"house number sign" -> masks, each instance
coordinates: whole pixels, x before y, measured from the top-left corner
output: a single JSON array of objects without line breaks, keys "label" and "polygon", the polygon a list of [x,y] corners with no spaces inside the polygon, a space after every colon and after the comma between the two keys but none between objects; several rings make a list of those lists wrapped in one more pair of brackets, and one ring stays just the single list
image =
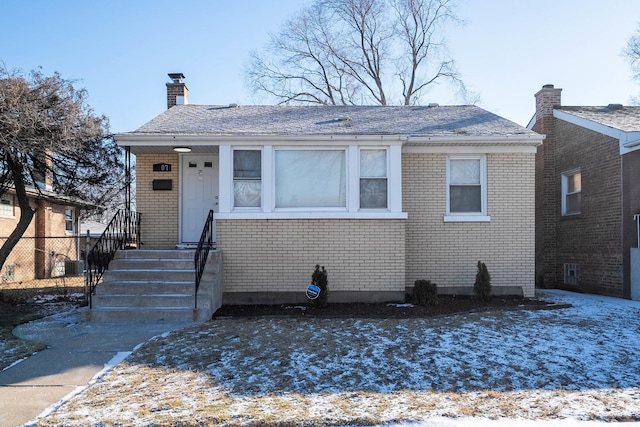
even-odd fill
[{"label": "house number sign", "polygon": [[157,164],[153,164],[153,171],[156,172],[171,172],[171,164],[163,163],[155,163]]}]

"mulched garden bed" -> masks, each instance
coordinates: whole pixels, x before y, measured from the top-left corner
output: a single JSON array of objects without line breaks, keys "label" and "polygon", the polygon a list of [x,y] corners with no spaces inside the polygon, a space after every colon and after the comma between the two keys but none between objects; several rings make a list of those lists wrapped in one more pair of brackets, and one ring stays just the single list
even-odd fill
[{"label": "mulched garden bed", "polygon": [[214,318],[229,317],[302,317],[325,318],[414,318],[429,317],[480,311],[527,309],[545,309],[566,308],[568,305],[561,305],[540,300],[515,297],[494,297],[487,301],[481,301],[469,296],[454,296],[444,295],[439,297],[439,304],[435,306],[421,306],[402,303],[330,303],[324,308],[309,307],[304,305],[224,305],[214,314]]}]

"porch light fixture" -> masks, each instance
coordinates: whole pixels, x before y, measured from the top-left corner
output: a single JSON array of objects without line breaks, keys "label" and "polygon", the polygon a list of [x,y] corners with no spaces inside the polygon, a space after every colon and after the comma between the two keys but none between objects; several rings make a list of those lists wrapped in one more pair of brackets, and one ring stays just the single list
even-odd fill
[{"label": "porch light fixture", "polygon": [[191,147],[179,146],[177,147],[173,147],[173,149],[175,152],[182,153],[188,153],[192,151]]}]

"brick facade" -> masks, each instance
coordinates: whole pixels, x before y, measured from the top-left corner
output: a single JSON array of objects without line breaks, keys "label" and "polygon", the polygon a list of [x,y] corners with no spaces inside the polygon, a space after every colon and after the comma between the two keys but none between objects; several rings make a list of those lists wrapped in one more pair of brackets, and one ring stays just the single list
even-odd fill
[{"label": "brick facade", "polygon": [[557,258],[554,266],[556,273],[556,286],[572,288],[572,285],[565,284],[563,267],[565,263],[574,263],[578,265],[579,282],[578,289],[582,291],[618,296],[623,296],[622,275],[622,226],[620,213],[622,196],[621,191],[621,162],[618,140],[561,120],[556,120],[556,162],[555,185],[559,200],[562,196],[561,191],[561,176],[564,171],[580,168],[582,180],[581,203],[581,214],[575,215],[563,216],[558,202],[555,214],[557,225]]},{"label": "brick facade", "polygon": [[639,248],[637,224],[634,220],[634,214],[640,214],[640,151],[636,150],[622,156],[622,189],[623,193],[622,198],[623,202],[622,207],[623,236],[622,251],[622,256],[624,269],[623,276],[623,296],[627,298],[631,297],[631,266],[630,254],[631,248]]},{"label": "brick facade", "polygon": [[328,270],[330,301],[378,301],[403,300],[405,291],[405,220],[297,219],[277,220],[220,220],[216,221],[217,233],[217,247],[223,251],[224,303],[259,303],[306,302],[305,292],[315,265],[319,264]]},{"label": "brick facade", "polygon": [[[216,221],[216,244],[223,254],[225,303],[249,303],[304,302],[304,291],[316,263],[325,266],[329,272],[331,301],[400,300],[417,279],[428,279],[437,283],[441,293],[470,293],[475,279],[477,261],[483,261],[490,270],[495,294],[523,293],[527,298],[534,295],[534,180],[535,163],[533,154],[487,154],[488,183],[488,212],[492,222],[444,223],[443,218],[446,208],[446,154],[403,154],[403,210],[409,214],[409,220],[337,219],[286,219],[242,220],[220,219]],[[142,215],[142,239],[145,248],[172,248],[178,243],[179,159],[177,155],[142,154],[137,156],[137,209]],[[174,180],[172,191],[153,191],[151,181],[157,178]],[[168,163],[172,165],[172,172],[159,173],[151,171],[153,163]]]},{"label": "brick facade", "polygon": [[[141,215],[141,239],[145,249],[173,249],[178,242],[179,200],[179,156],[175,154],[139,154],[136,158],[136,209]],[[172,190],[153,190],[153,179],[172,179]],[[157,163],[171,164],[171,172],[153,172],[153,165]]]},{"label": "brick facade", "polygon": [[555,88],[551,85],[545,85],[536,95],[536,120],[533,130],[546,136],[543,145],[539,147],[536,155],[535,170],[536,181],[535,190],[535,239],[536,283],[541,287],[558,281],[557,270],[554,266],[557,255],[556,243],[557,239],[556,221],[560,197],[556,183],[557,177],[555,165],[556,153],[555,119],[553,117],[553,107],[561,105],[561,89]]},{"label": "brick facade", "polygon": [[491,275],[494,294],[521,292],[529,298],[535,294],[534,269],[534,185],[535,159],[533,154],[487,154],[488,213],[491,217],[491,222],[444,222],[443,218],[446,211],[446,154],[403,154],[403,208],[409,215],[406,231],[406,286],[411,287],[417,278],[436,282],[440,293],[470,293],[474,284],[478,261],[485,262]]},{"label": "brick facade", "polygon": [[[70,206],[53,203],[47,199],[30,198],[31,205],[36,211],[34,217],[20,240],[6,260],[0,275],[0,281],[22,281],[54,277],[61,271],[62,265],[69,260],[78,260],[78,240],[74,237],[74,233],[67,233],[66,226],[65,209]],[[20,209],[14,196],[12,196],[15,202],[14,211],[14,217],[0,217],[0,245],[11,234],[17,225],[21,214]],[[79,216],[80,212],[79,207],[74,207],[76,220]]]},{"label": "brick facade", "polygon": [[[537,111],[536,122],[532,129],[547,136],[538,154],[536,161],[536,271],[539,285],[547,287],[555,287],[626,298],[630,298],[630,249],[636,242],[633,215],[640,210],[640,152],[633,152],[620,156],[620,140],[578,124],[555,117],[548,105],[553,105],[561,112],[559,90],[546,87],[536,94]],[[562,215],[562,176],[565,171],[579,170],[581,174],[581,206],[579,214]],[[565,264],[577,267],[575,283],[565,280]],[[584,121],[594,127],[597,122]],[[566,113],[571,114],[571,109],[567,106]]]}]

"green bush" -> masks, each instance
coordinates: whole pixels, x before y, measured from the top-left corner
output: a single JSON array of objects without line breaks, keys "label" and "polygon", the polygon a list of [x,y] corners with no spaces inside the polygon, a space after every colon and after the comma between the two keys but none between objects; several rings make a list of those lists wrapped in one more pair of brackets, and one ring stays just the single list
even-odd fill
[{"label": "green bush", "polygon": [[420,279],[415,281],[414,286],[412,300],[415,304],[423,306],[436,306],[439,302],[437,294],[437,284],[427,280]]},{"label": "green bush", "polygon": [[477,268],[477,272],[474,285],[474,293],[477,298],[483,301],[487,301],[490,299],[491,289],[491,278],[487,268],[485,264],[479,261],[478,260]]},{"label": "green bush", "polygon": [[310,300],[310,305],[319,308],[325,307],[327,305],[328,297],[328,274],[324,266],[322,267],[316,264],[314,271],[312,275],[312,283],[320,288],[320,293],[316,299]]}]

